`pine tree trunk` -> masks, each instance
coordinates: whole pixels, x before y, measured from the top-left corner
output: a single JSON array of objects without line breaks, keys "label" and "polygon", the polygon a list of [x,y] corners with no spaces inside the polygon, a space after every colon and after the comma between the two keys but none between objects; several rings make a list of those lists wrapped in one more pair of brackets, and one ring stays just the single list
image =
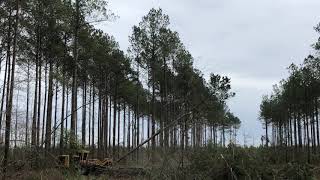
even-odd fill
[{"label": "pine tree trunk", "polygon": [[98,124],[97,128],[98,132],[97,143],[99,157],[101,154],[101,111],[102,107],[101,109],[102,104],[101,97],[101,87],[99,87],[98,92]]},{"label": "pine tree trunk", "polygon": [[[42,76],[41,78],[42,74],[42,68],[41,57],[42,57],[40,54],[39,61],[39,71],[38,88],[39,88],[38,91],[38,105],[37,109],[38,107],[37,114],[38,112],[37,123],[37,146],[40,146],[40,122],[41,118],[40,120],[41,114],[41,82]],[[41,46],[41,41],[40,44]]]},{"label": "pine tree trunk", "polygon": [[[139,126],[140,128],[139,123],[140,125],[139,120],[140,120],[139,115],[139,109],[138,111],[139,107],[139,101],[137,104],[135,115],[135,122],[136,136],[135,134],[136,140],[135,138],[136,144],[135,142],[136,146],[140,144],[140,140],[139,138],[140,134],[140,130]],[[137,149],[136,152],[137,160],[139,160],[139,149]]]},{"label": "pine tree trunk", "polygon": [[[3,162],[3,170],[4,178],[6,175],[6,168],[7,168],[9,152],[10,138],[11,122],[13,94],[14,85],[15,75],[16,52],[17,42],[18,29],[19,17],[19,0],[16,0],[16,14],[14,31],[13,48],[13,52],[12,56],[13,56],[12,60],[12,64],[11,68],[12,70],[11,74],[7,74],[12,76],[10,81],[8,81],[8,87],[10,84],[10,91],[8,91],[8,102],[6,108],[6,115],[5,142],[5,146]],[[8,55],[10,56],[10,52]],[[10,16],[9,19],[11,19]]]},{"label": "pine tree trunk", "polygon": [[119,99],[118,106],[118,111],[117,109],[118,116],[117,114],[118,118],[117,116],[118,120],[117,133],[117,156],[119,159],[120,155],[120,110],[121,112],[120,108],[120,104],[121,104]]},{"label": "pine tree trunk", "polygon": [[[89,115],[88,120],[88,131],[89,129],[88,136],[88,146],[91,147],[91,115],[92,107],[92,103],[89,103],[89,110],[88,114],[89,112],[88,117]],[[92,97],[92,86],[89,85],[89,102],[91,101]]]},{"label": "pine tree trunk", "polygon": [[293,131],[294,135],[294,145],[295,143],[294,147],[295,145],[295,150],[297,150],[297,118],[295,110],[293,110],[294,112],[293,117],[294,115],[293,119],[294,117],[293,121],[294,119],[293,124],[294,122],[294,133]]},{"label": "pine tree trunk", "polygon": [[108,136],[108,140],[109,154],[112,154],[109,152],[113,151],[111,149],[111,145],[112,129],[112,103],[111,94],[109,97],[109,124],[108,131],[109,135]]},{"label": "pine tree trunk", "polygon": [[307,114],[305,114],[306,129],[305,134],[306,132],[306,138],[307,144],[306,145],[307,147],[308,163],[310,163],[310,145],[309,130],[309,124],[307,116]]},{"label": "pine tree trunk", "polygon": [[268,147],[268,123],[266,120],[265,125],[265,131],[266,135],[265,133],[266,137],[265,136],[266,139],[266,147]]},{"label": "pine tree trunk", "polygon": [[93,82],[92,87],[92,124],[91,129],[92,129],[91,133],[92,133],[91,137],[92,139],[91,141],[92,147],[93,150],[95,146],[94,141],[95,143],[94,139],[95,129],[94,130],[95,126],[94,124],[95,122],[95,87]]},{"label": "pine tree trunk", "polygon": [[27,101],[26,105],[27,103],[26,112],[26,124],[25,141],[25,146],[28,146],[29,140],[29,102],[30,96],[29,98],[30,90],[30,63],[28,58],[27,63],[27,96],[26,103]]},{"label": "pine tree trunk", "polygon": [[131,111],[129,106],[128,108],[128,128],[127,133],[128,131],[127,136],[127,149],[129,152],[131,148],[130,144],[132,143],[130,143],[131,135]]},{"label": "pine tree trunk", "polygon": [[49,62],[49,72],[48,93],[47,110],[46,126],[45,143],[45,147],[48,151],[50,149],[51,145],[51,133],[52,117],[53,99],[53,61]]},{"label": "pine tree trunk", "polygon": [[[67,81],[66,84],[67,84],[66,87],[66,108],[65,112],[66,110],[65,117],[66,117],[65,122],[65,132],[67,132],[68,128],[68,118],[69,120],[68,116],[70,115],[69,112],[69,87]],[[65,147],[67,147],[66,141],[64,144]],[[66,136],[67,138],[67,133]]]},{"label": "pine tree trunk", "polygon": [[223,122],[222,129],[222,144],[224,148],[225,146],[225,127]]},{"label": "pine tree trunk", "polygon": [[105,86],[104,88],[105,92],[104,93],[105,105],[104,109],[105,113],[105,118],[104,122],[105,120],[104,133],[104,149],[107,153],[108,151],[108,140],[109,138],[108,129],[110,125],[109,122],[109,117],[108,119],[109,115],[108,111],[109,107],[108,109],[109,102],[108,95],[108,90],[109,88],[107,84],[108,84],[108,79],[106,74],[105,79],[105,84],[104,82]]},{"label": "pine tree trunk", "polygon": [[86,90],[87,86],[86,88],[86,79],[83,86],[83,91],[82,95],[83,93],[82,102],[82,146],[84,147],[86,144],[86,109],[87,111],[86,106],[87,103],[86,102],[87,97]]},{"label": "pine tree trunk", "polygon": [[[151,115],[150,110],[150,101],[146,103],[148,103],[148,108],[147,113],[148,111],[147,127],[147,138],[149,139],[151,137],[150,132],[151,132],[151,128],[149,127],[151,127],[150,122],[151,124],[151,117],[150,113]],[[150,140],[147,145],[149,151],[150,147]],[[148,92],[150,90],[149,88]]]},{"label": "pine tree trunk", "polygon": [[79,1],[81,0],[76,0],[75,3],[76,12],[75,17],[74,42],[73,57],[74,62],[73,62],[75,66],[72,73],[72,87],[71,114],[71,140],[74,141],[76,140],[76,129],[77,113],[76,108],[77,110],[77,73],[78,53],[78,33],[79,29],[80,7]]},{"label": "pine tree trunk", "polygon": [[[135,125],[136,123],[136,145],[138,145],[140,141],[139,137],[140,133],[139,118],[140,120],[139,116],[140,106],[139,108],[140,104],[139,99],[140,95],[139,88],[137,85],[136,94],[136,111],[135,113],[136,117],[135,121],[136,121]],[[137,80],[139,80],[140,76],[140,69],[139,60],[137,57]],[[136,152],[137,157],[137,161],[139,158],[139,150],[138,148]]]},{"label": "pine tree trunk", "polygon": [[113,103],[114,103],[113,112],[113,134],[112,139],[113,137],[113,142],[112,147],[113,145],[113,149],[112,154],[114,159],[116,156],[116,122],[117,118],[116,120],[117,106],[117,85],[116,83],[114,88],[115,88]]},{"label": "pine tree trunk", "polygon": [[33,112],[32,124],[31,141],[31,145],[34,146],[38,143],[36,143],[37,135],[37,100],[38,82],[38,70],[39,66],[38,53],[38,49],[37,47],[36,64],[36,70],[35,86],[34,95]]},{"label": "pine tree trunk", "polygon": [[316,125],[317,139],[317,145],[319,148],[320,143],[319,128],[319,123],[318,108],[318,101],[316,98],[315,103],[315,111]]},{"label": "pine tree trunk", "polygon": [[185,138],[185,143],[184,144],[186,150],[188,147],[189,138],[188,134],[189,136],[188,129],[189,131],[188,123],[188,119],[187,118],[189,117],[186,117],[184,124],[185,127],[183,136],[185,136],[184,140]]},{"label": "pine tree trunk", "polygon": [[105,92],[105,105],[104,109],[105,113],[105,119],[104,134],[104,147],[105,151],[108,151],[108,140],[109,138],[108,129],[110,125],[109,122],[109,117],[108,119],[109,115],[108,111],[109,107],[108,109],[109,100],[107,95]]},{"label": "pine tree trunk", "polygon": [[[152,120],[151,133],[152,135],[155,134],[155,113],[156,115],[155,110],[155,84],[154,79],[155,75],[154,68],[152,68],[153,73],[152,78]],[[154,160],[154,156],[156,145],[156,140],[154,136],[151,141],[152,151],[152,161]]]},{"label": "pine tree trunk", "polygon": [[20,89],[17,90],[16,105],[16,110],[15,125],[15,129],[14,134],[15,132],[14,148],[17,148],[18,130],[18,117],[19,101],[19,97]]},{"label": "pine tree trunk", "polygon": [[43,147],[45,140],[45,130],[44,132],[45,128],[45,124],[46,120],[45,122],[46,116],[47,101],[47,97],[48,93],[47,95],[48,90],[47,83],[47,62],[45,62],[46,66],[45,64],[45,77],[44,75],[45,81],[45,88],[44,92],[45,91],[43,109],[43,114],[42,118],[43,116],[42,123],[42,129],[41,136],[42,136],[41,140],[41,144]]},{"label": "pine tree trunk", "polygon": [[[167,102],[168,98],[168,90],[167,83],[168,85],[167,78],[167,74],[166,76],[167,68],[166,60],[164,57],[164,63],[163,61],[164,69],[164,92],[163,96],[164,104],[164,120],[165,126],[168,122],[168,104],[167,106],[168,100]],[[165,129],[164,134],[164,142],[165,148],[168,148],[169,146],[169,133],[168,129]]]},{"label": "pine tree trunk", "polygon": [[[54,129],[58,128],[57,127],[57,115],[58,99],[58,81],[56,78],[55,83],[55,105],[54,120]],[[54,130],[53,135],[53,148],[56,148],[56,130]],[[58,72],[58,68],[56,65],[56,72]]]},{"label": "pine tree trunk", "polygon": [[66,87],[65,78],[65,72],[63,72],[62,89],[62,96],[61,113],[61,124],[60,141],[60,151],[61,155],[63,153],[64,145],[64,122],[63,122],[65,119],[64,113],[65,109],[65,85]]},{"label": "pine tree trunk", "polygon": [[122,147],[123,145],[122,149],[124,150],[125,148],[125,144],[126,130],[126,104],[124,101],[123,105],[123,109],[124,107],[123,112],[123,134],[122,135],[123,139],[122,137],[123,141],[123,143]]},{"label": "pine tree trunk", "polygon": [[297,120],[298,126],[298,136],[299,144],[299,148],[302,148],[303,144],[302,139],[302,131],[301,127],[302,129],[301,124],[301,118],[300,120],[301,117],[299,112],[298,114],[298,122]]}]

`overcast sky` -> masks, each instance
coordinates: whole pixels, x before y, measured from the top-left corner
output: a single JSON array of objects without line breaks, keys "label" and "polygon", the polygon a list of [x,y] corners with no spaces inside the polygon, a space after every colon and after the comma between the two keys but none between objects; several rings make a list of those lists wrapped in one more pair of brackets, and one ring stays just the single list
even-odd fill
[{"label": "overcast sky", "polygon": [[122,50],[126,51],[129,44],[128,37],[132,32],[132,26],[138,24],[141,20],[142,16],[146,15],[151,8],[161,8],[170,18],[171,23],[170,27],[179,33],[180,37],[187,48],[192,54],[195,60],[195,67],[201,70],[207,78],[210,72],[219,73],[231,77],[233,89],[237,96],[229,102],[230,109],[242,120],[240,140],[243,144],[243,133],[249,134],[248,143],[252,143],[254,137],[255,144],[260,143],[260,138],[263,131],[258,119],[259,107],[262,95],[269,93],[276,82],[287,76],[287,68],[291,62],[300,64],[306,56],[312,52],[311,46],[317,39],[317,33],[312,29],[320,20],[320,0],[109,0],[109,7],[119,18],[113,22],[109,22],[97,25],[107,33],[113,35],[119,43]]}]

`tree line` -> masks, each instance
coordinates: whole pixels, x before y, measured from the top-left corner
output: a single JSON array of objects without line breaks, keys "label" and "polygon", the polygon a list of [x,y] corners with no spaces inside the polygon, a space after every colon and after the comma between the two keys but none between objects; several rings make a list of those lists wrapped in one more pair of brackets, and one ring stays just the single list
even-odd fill
[{"label": "tree line", "polygon": [[118,157],[124,149],[130,150],[139,145],[144,139],[149,138],[159,130],[164,129],[158,137],[153,137],[146,147],[153,152],[158,148],[165,149],[179,147],[183,150],[188,148],[204,146],[209,142],[217,145],[226,146],[226,133],[230,132],[229,141],[233,140],[240,125],[240,120],[227,108],[227,100],[235,95],[231,90],[231,81],[229,77],[211,73],[209,80],[205,79],[201,71],[193,67],[193,58],[180,39],[178,33],[170,29],[169,17],[160,9],[151,9],[147,15],[143,17],[140,23],[132,28],[132,34],[129,38],[130,46],[127,52],[121,50],[114,37],[94,27],[92,23],[108,20],[116,16],[107,8],[108,3],[102,0],[26,0],[0,1],[0,68],[2,80],[0,114],[0,134],[4,136],[4,157],[3,164],[4,170],[8,163],[10,147],[12,145],[49,151],[58,150],[61,154],[67,149],[73,148],[78,142],[84,148],[96,150],[100,156]]},{"label": "tree line", "polygon": [[[320,60],[318,56],[320,48],[320,39],[312,46],[314,50],[314,55],[310,55],[306,57],[301,65],[292,64],[288,67],[289,77],[280,81],[280,84],[274,85],[272,94],[263,97],[260,107],[260,116],[265,128],[264,145],[268,147],[270,142],[272,146],[289,147],[295,152],[303,150],[307,151],[308,162],[310,162],[311,154],[317,153],[320,145],[319,126],[319,119],[320,75]],[[315,31],[320,32],[320,24],[315,27]],[[271,126],[271,130],[267,129]]]}]

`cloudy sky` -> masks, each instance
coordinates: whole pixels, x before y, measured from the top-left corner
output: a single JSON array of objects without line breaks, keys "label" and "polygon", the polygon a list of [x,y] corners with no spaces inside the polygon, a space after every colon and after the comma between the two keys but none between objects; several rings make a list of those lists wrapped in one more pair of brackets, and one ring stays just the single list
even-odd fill
[{"label": "cloudy sky", "polygon": [[313,28],[320,20],[319,6],[320,8],[320,0],[109,0],[109,7],[119,18],[113,22],[102,23],[97,26],[115,37],[120,45],[121,49],[126,50],[129,44],[128,37],[132,31],[132,26],[138,24],[141,20],[142,16],[146,15],[151,8],[162,8],[164,12],[170,16],[171,28],[179,33],[182,40],[195,59],[195,66],[207,76],[210,72],[219,73],[231,77],[233,89],[237,95],[229,103],[230,109],[243,121],[239,138],[243,142],[243,134],[249,137],[247,143],[259,143],[263,130],[258,120],[259,106],[262,95],[270,92],[273,84],[286,77],[287,73],[286,67],[292,62],[300,64],[305,57],[312,52],[311,44],[315,42],[318,36]]}]

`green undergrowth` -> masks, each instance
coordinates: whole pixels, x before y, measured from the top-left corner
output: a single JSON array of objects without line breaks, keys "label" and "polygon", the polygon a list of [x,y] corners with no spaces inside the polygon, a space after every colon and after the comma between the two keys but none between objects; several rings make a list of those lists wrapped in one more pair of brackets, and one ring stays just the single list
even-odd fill
[{"label": "green undergrowth", "polygon": [[46,159],[42,156],[27,156],[17,150],[16,155],[25,160],[13,161],[9,170],[11,179],[69,179],[88,179],[92,180],[109,179],[166,179],[181,180],[179,179],[202,180],[210,179],[215,180],[253,180],[257,179],[268,180],[276,180],[280,179],[289,180],[303,180],[320,179],[320,157],[318,153],[313,153],[310,159],[310,163],[307,162],[307,153],[302,149],[298,151],[286,148],[266,148],[230,146],[225,148],[208,145],[207,147],[188,149],[183,151],[180,149],[174,149],[166,151],[157,150],[151,161],[151,152],[144,149],[139,152],[139,154],[134,154],[121,163],[115,165],[115,167],[128,168],[142,168],[146,173],[142,176],[124,176],[114,177],[104,173],[98,175],[82,176],[79,171],[72,169],[69,170],[56,168],[52,158]]},{"label": "green undergrowth", "polygon": [[279,149],[270,149],[250,147],[240,147],[230,146],[227,148],[221,148],[210,145],[208,147],[202,148],[198,148],[188,152],[184,158],[184,165],[177,166],[173,165],[170,165],[170,161],[167,161],[166,166],[162,168],[154,170],[151,174],[152,174],[153,179],[211,179],[215,180],[226,179],[261,179],[266,180],[283,179],[294,180],[319,179],[320,177],[319,155],[313,155],[311,163],[307,163],[306,153],[302,151],[293,153],[292,151],[278,148]]}]

